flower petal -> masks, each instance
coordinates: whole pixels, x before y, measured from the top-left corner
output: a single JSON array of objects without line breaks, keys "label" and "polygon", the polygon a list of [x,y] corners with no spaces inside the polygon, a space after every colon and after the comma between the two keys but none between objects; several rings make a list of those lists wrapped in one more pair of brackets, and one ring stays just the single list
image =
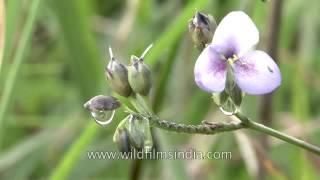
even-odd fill
[{"label": "flower petal", "polygon": [[223,91],[225,87],[226,77],[226,73],[227,73],[226,69],[227,65],[225,60],[222,59],[220,55],[216,52],[215,46],[211,45],[210,45],[204,49],[198,58],[196,62],[194,70],[195,76],[195,81],[200,88],[208,92],[219,92]]},{"label": "flower petal", "polygon": [[212,43],[223,47],[224,51],[219,53],[227,54],[225,55],[228,56],[228,51],[235,53],[240,57],[247,52],[254,46],[258,43],[259,39],[259,33],[257,28],[248,15],[241,11],[234,11],[225,16],[220,23],[217,28],[213,37]]},{"label": "flower petal", "polygon": [[241,59],[234,63],[233,68],[234,72],[235,80],[240,89],[248,94],[257,95],[269,93],[276,89],[281,83],[281,74],[279,69],[277,65],[269,55],[262,51],[253,51],[244,55]]}]

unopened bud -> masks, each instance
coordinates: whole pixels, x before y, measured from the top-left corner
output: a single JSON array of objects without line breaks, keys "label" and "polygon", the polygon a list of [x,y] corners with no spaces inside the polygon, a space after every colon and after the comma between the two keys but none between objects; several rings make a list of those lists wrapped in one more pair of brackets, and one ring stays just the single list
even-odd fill
[{"label": "unopened bud", "polygon": [[91,115],[94,119],[99,125],[107,125],[112,122],[113,118],[115,114],[115,110],[120,107],[120,102],[115,98],[111,96],[107,96],[99,95],[92,98],[84,104],[84,108],[88,109],[90,111]]},{"label": "unopened bud", "polygon": [[128,76],[129,82],[131,87],[134,92],[143,95],[148,95],[152,85],[152,80],[151,73],[150,69],[146,63],[145,65],[143,58],[145,54],[152,46],[149,46],[145,51],[141,57],[139,58],[135,56],[132,56],[131,59],[131,64],[128,68]]},{"label": "unopened bud", "polygon": [[120,107],[121,104],[120,103],[116,98],[111,96],[98,95],[92,98],[84,104],[84,107],[89,110],[92,111],[111,111],[116,109]]},{"label": "unopened bud", "polygon": [[229,95],[230,93],[234,88],[236,85],[234,77],[235,77],[234,74],[233,70],[231,66],[227,66],[227,70],[226,81],[226,85],[225,90]]},{"label": "unopened bud", "polygon": [[213,17],[209,14],[207,15],[197,11],[193,18],[189,20],[189,31],[191,35],[193,41],[195,45],[199,50],[203,50],[206,46],[207,44],[211,43],[215,29],[216,29],[217,25]]},{"label": "unopened bud", "polygon": [[117,127],[113,136],[113,140],[117,145],[120,152],[131,152],[132,148],[129,137],[129,134],[127,128],[128,124],[128,120],[130,116],[132,115],[128,116],[119,123]]},{"label": "unopened bud", "polygon": [[105,72],[106,78],[109,83],[109,84],[113,90],[117,93],[122,96],[129,97],[132,91],[128,79],[128,71],[126,67],[127,66],[125,66],[113,57],[112,51],[110,47],[109,49],[110,57],[111,59],[109,63],[105,69]]},{"label": "unopened bud", "polygon": [[237,85],[235,85],[233,89],[229,92],[229,95],[232,100],[236,106],[240,107],[240,106],[242,102],[242,100],[244,96],[245,95]]},{"label": "unopened bud", "polygon": [[117,145],[120,152],[131,152],[132,148],[131,147],[130,141],[127,129],[125,128],[121,128],[117,129],[114,135],[114,141]]},{"label": "unopened bud", "polygon": [[239,107],[241,105],[244,94],[238,86],[235,81],[233,71],[230,66],[228,66],[227,73],[226,87],[225,90],[226,92],[237,107]]},{"label": "unopened bud", "polygon": [[146,152],[151,150],[153,146],[152,136],[151,133],[149,123],[150,122],[146,119],[141,119],[131,115],[131,116],[128,122],[128,132],[130,141],[132,146],[139,150],[143,149]]}]

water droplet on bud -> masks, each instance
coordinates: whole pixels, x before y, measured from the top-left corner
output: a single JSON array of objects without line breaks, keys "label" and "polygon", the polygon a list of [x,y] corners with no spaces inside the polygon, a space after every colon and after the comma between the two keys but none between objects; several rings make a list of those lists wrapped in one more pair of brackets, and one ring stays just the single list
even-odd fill
[{"label": "water droplet on bud", "polygon": [[236,113],[238,109],[237,108],[233,101],[229,98],[228,99],[224,104],[220,106],[220,109],[222,113],[228,116],[230,116]]},{"label": "water droplet on bud", "polygon": [[113,111],[91,111],[91,115],[98,124],[103,126],[107,125],[112,122],[113,118],[114,118],[115,110],[111,110]]}]

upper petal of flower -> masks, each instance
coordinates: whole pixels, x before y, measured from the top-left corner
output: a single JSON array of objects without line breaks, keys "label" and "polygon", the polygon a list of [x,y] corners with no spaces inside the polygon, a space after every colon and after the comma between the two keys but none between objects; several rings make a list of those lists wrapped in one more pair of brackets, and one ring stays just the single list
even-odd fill
[{"label": "upper petal of flower", "polygon": [[219,92],[223,91],[225,87],[226,77],[226,73],[227,73],[226,69],[227,65],[225,60],[222,59],[220,54],[218,54],[216,50],[214,45],[210,45],[204,49],[198,58],[196,62],[194,70],[195,76],[195,81],[200,88],[208,92]]},{"label": "upper petal of flower", "polygon": [[235,80],[240,89],[245,92],[249,94],[255,95],[259,95],[269,93],[276,89],[281,83],[281,74],[279,69],[277,65],[269,55],[262,51],[253,51],[246,54],[239,60],[235,63],[233,65]]},{"label": "upper petal of flower", "polygon": [[240,57],[247,52],[254,46],[258,43],[259,39],[259,33],[257,28],[248,15],[241,11],[234,11],[225,16],[220,23],[217,28],[213,37],[212,43],[218,45],[223,48],[223,52],[227,57],[231,48],[232,53],[234,53]]}]

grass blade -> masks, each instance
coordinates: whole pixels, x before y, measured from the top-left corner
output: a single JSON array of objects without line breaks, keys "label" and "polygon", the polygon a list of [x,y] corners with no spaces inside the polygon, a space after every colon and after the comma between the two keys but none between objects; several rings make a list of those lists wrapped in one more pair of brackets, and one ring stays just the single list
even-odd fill
[{"label": "grass blade", "polygon": [[20,67],[24,58],[27,47],[32,36],[32,34],[36,18],[40,3],[40,0],[35,0],[31,2],[29,14],[27,18],[26,23],[22,31],[22,36],[15,55],[14,57],[12,66],[5,83],[3,92],[2,99],[0,106],[0,133],[1,131],[0,138],[0,148],[2,143],[4,133],[3,120],[5,116],[6,111],[7,111],[10,100],[11,100],[12,94]]}]

